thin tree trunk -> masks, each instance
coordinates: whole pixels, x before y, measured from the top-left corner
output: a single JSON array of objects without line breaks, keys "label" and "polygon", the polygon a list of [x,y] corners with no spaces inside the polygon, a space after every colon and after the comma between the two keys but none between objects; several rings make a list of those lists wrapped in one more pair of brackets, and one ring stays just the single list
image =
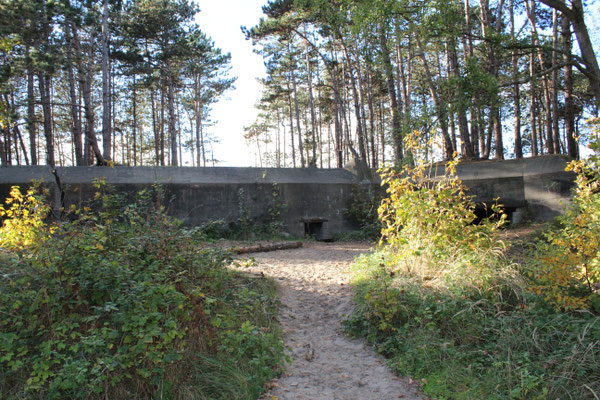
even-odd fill
[{"label": "thin tree trunk", "polygon": [[558,10],[553,10],[553,41],[552,62],[553,66],[552,79],[552,130],[553,134],[554,150],[556,154],[561,154],[559,123],[558,94],[558,70],[557,66],[558,62]]},{"label": "thin tree trunk", "polygon": [[[365,146],[365,142],[363,128],[363,118],[361,110],[360,99],[357,88],[357,83],[355,75],[355,69],[353,61],[350,57],[346,45],[342,39],[342,47],[345,55],[344,59],[348,69],[348,73],[350,77],[350,81],[357,125],[357,138],[359,149],[359,155],[355,154],[355,149],[351,146],[350,149],[354,156],[367,163],[367,158]],[[349,109],[347,113],[351,113]]]},{"label": "thin tree trunk", "polygon": [[[89,48],[88,61],[84,68],[83,57],[77,57],[79,86],[82,88],[82,95],[84,103],[84,111],[85,121],[84,132],[85,136],[83,152],[83,156],[84,164],[92,164],[92,153],[95,157],[98,165],[104,165],[105,161],[100,151],[94,131],[94,120],[91,84],[92,86],[92,66],[94,61],[93,52],[93,43],[89,43]],[[76,54],[82,54],[80,41],[75,24],[72,24],[74,45]],[[90,149],[93,152],[90,154]]]},{"label": "thin tree trunk", "polygon": [[310,59],[310,54],[309,50],[308,43],[305,44],[306,55],[307,77],[309,99],[309,103],[311,119],[312,147],[312,158],[309,163],[311,165],[316,165],[316,149],[317,145],[316,140],[316,132],[315,119],[316,121],[314,101],[312,87],[312,67]]},{"label": "thin tree trunk", "polygon": [[[532,155],[537,157],[538,153],[535,107],[535,85],[536,82],[535,77],[535,47],[533,47],[530,54],[530,123]],[[528,4],[528,0],[524,0],[527,7],[531,26],[532,42],[533,40],[532,46],[535,46],[535,2],[532,0],[532,5],[531,10]]]},{"label": "thin tree trunk", "polygon": [[[499,96],[491,103],[490,115],[492,119],[489,124],[493,125],[495,158],[503,160],[504,156],[502,130],[500,111],[500,101]],[[488,42],[489,40],[492,28],[490,13],[489,0],[482,0],[480,9],[481,13],[481,25],[484,39]],[[490,73],[497,79],[499,75],[499,64],[497,55],[491,43],[487,43],[488,57],[488,68]],[[498,10],[500,21],[501,19],[502,1]],[[488,153],[486,147],[486,153]],[[490,144],[488,143],[488,148]]]},{"label": "thin tree trunk", "polygon": [[[464,105],[465,99],[458,98],[457,114],[458,120],[459,132],[461,140],[461,150],[462,156],[469,161],[475,157],[470,139],[466,109]],[[455,79],[460,79],[460,74],[458,60],[456,53],[455,44],[453,39],[451,39],[447,46],[450,71]]]},{"label": "thin tree trunk", "polygon": [[173,74],[172,73],[170,65],[167,72],[168,78],[167,98],[168,102],[168,112],[169,116],[168,121],[168,130],[171,148],[171,166],[178,166],[178,153],[176,125],[175,107],[174,103],[175,99]]},{"label": "thin tree trunk", "polygon": [[[72,22],[68,20],[65,27],[65,34],[67,38],[67,49],[66,53],[67,61],[67,69],[69,90],[72,125],[72,136],[75,158],[75,165],[80,166],[84,165],[83,154],[82,131],[81,122],[79,118],[78,101],[76,94],[76,91],[73,67],[73,56],[72,52],[74,47],[72,41],[71,28]],[[77,57],[81,56],[79,53]]]},{"label": "thin tree trunk", "polygon": [[[27,70],[27,127],[29,138],[31,165],[38,165],[37,152],[37,128],[35,108],[34,74],[31,66],[29,66]],[[26,52],[28,53],[29,49],[27,48]]]},{"label": "thin tree trunk", "polygon": [[579,150],[577,142],[575,138],[575,117],[573,93],[573,77],[571,59],[572,44],[571,21],[562,15],[561,21],[563,48],[563,58],[565,63],[564,72],[564,81],[565,123],[565,133],[567,144],[567,149],[568,155],[574,159],[579,158]]},{"label": "thin tree trunk", "polygon": [[50,77],[44,73],[40,73],[38,76],[38,81],[43,113],[43,128],[46,144],[46,163],[53,168],[55,167],[54,140],[52,128],[51,103],[50,96]]},{"label": "thin tree trunk", "polygon": [[422,60],[425,74],[426,82],[433,100],[441,130],[444,143],[445,159],[451,159],[455,150],[452,146],[452,142],[448,132],[447,111],[447,105],[442,103],[438,97],[437,90],[433,82],[433,78],[419,37],[415,36],[419,53],[419,56]]},{"label": "thin tree trunk", "polygon": [[6,126],[3,130],[1,126],[0,125],[0,131],[2,132],[2,135],[0,135],[0,165],[5,166],[10,166],[9,161],[7,156],[6,143],[3,141],[2,136],[8,136],[8,126]]},{"label": "thin tree trunk", "polygon": [[[137,93],[136,74],[133,74],[132,80],[132,110],[133,124],[132,128],[133,150],[133,162],[134,166],[137,166],[137,124],[138,126],[137,117]],[[141,152],[141,146],[140,149]]]},{"label": "thin tree trunk", "polygon": [[165,107],[164,103],[165,95],[165,87],[164,80],[161,79],[161,91],[160,114],[160,165],[165,167],[165,140],[164,123],[165,125],[164,111]]},{"label": "thin tree trunk", "polygon": [[[25,147],[23,138],[19,128],[18,125],[15,124],[13,131],[15,133],[16,139],[14,140],[18,140],[18,142],[21,148],[21,150],[25,159],[26,166],[27,165],[31,165],[28,158],[26,149]],[[16,144],[15,147],[17,147]]]},{"label": "thin tree trunk", "polygon": [[294,98],[294,107],[295,111],[296,125],[298,136],[298,145],[300,157],[301,167],[303,168],[306,166],[304,154],[303,141],[302,132],[300,122],[300,116],[298,99],[297,92],[297,87],[295,75],[294,71],[292,69],[291,74],[291,78],[293,90]]},{"label": "thin tree trunk", "polygon": [[109,10],[109,4],[108,0],[103,0],[102,23],[102,78],[102,106],[103,110],[102,115],[102,127],[103,149],[103,156],[105,160],[111,160],[111,139],[112,135],[111,120],[110,89],[110,78],[108,46],[109,34],[108,24]]},{"label": "thin tree trunk", "polygon": [[289,80],[287,83],[288,101],[288,105],[290,125],[290,131],[291,143],[293,168],[296,168],[296,159],[294,131],[294,122],[292,104],[292,100],[290,87],[291,77],[291,70]]},{"label": "thin tree trunk", "polygon": [[403,141],[401,124],[400,109],[398,103],[398,99],[394,83],[393,71],[389,51],[387,44],[387,39],[384,25],[380,23],[378,30],[379,42],[383,59],[383,63],[387,89],[390,101],[392,124],[392,130],[391,134],[394,145],[394,149],[397,163],[401,163],[404,156],[403,151]]},{"label": "thin tree trunk", "polygon": [[378,154],[377,148],[375,142],[376,131],[375,124],[375,114],[373,97],[372,76],[372,71],[370,68],[367,76],[368,82],[368,87],[367,89],[368,95],[369,119],[370,129],[371,158],[372,156],[371,165],[372,168],[378,168]]},{"label": "thin tree trunk", "polygon": [[160,149],[159,142],[160,140],[159,135],[159,131],[157,121],[155,99],[155,92],[154,87],[151,87],[150,92],[151,97],[152,117],[152,126],[154,137],[155,162],[155,165],[158,166],[160,165]]},{"label": "thin tree trunk", "polygon": [[[518,68],[518,59],[517,50],[513,50],[512,55],[512,78],[514,82],[513,89],[513,97],[515,121],[514,126],[514,150],[516,159],[521,159],[523,156],[521,134],[521,118],[520,95],[520,86],[518,82],[518,77],[519,73]],[[515,32],[514,7],[514,0],[510,0],[510,24],[511,38],[513,42],[516,41]]]}]

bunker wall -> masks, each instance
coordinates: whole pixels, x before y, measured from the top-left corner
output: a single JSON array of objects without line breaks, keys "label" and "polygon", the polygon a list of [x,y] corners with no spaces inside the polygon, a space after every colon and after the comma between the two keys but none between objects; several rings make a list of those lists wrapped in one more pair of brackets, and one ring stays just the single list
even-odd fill
[{"label": "bunker wall", "polygon": [[[59,209],[61,202],[57,181],[61,185],[64,195],[64,204],[81,206],[92,199],[97,191],[93,181],[102,180],[120,192],[132,197],[134,193],[158,183],[166,192],[167,212],[189,226],[196,226],[221,219],[226,225],[233,226],[239,222],[241,206],[245,209],[253,223],[268,223],[273,190],[279,190],[280,204],[286,206],[281,218],[287,232],[299,236],[304,235],[307,221],[322,221],[322,239],[332,238],[335,234],[347,232],[358,228],[345,211],[353,192],[360,187],[367,189],[370,184],[358,180],[356,175],[343,169],[316,169],[231,168],[225,167],[208,168],[134,167],[65,167],[56,169],[56,174],[47,166],[30,167],[0,167],[0,201],[4,201],[13,185],[26,186],[34,179],[43,182],[50,190],[54,208]],[[569,203],[575,175],[564,170],[568,160],[562,156],[546,156],[519,160],[463,162],[458,164],[457,173],[479,203],[491,204],[497,199],[508,208],[519,211],[533,220],[548,220],[560,214]],[[444,164],[437,164],[432,176],[444,172]]]}]

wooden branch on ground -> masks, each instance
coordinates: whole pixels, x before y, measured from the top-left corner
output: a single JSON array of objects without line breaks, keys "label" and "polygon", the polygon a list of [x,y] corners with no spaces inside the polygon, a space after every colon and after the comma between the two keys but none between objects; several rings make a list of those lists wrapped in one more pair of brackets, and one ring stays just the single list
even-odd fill
[{"label": "wooden branch on ground", "polygon": [[303,246],[303,242],[299,241],[292,242],[283,242],[260,244],[242,247],[236,247],[232,248],[232,252],[239,254],[245,254],[261,252],[267,252],[271,251],[292,249],[299,248]]}]

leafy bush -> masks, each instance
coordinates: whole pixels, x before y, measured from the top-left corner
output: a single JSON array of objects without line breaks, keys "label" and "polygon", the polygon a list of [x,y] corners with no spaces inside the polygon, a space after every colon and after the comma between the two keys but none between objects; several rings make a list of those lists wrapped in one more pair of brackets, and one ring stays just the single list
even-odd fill
[{"label": "leafy bush", "polygon": [[265,232],[270,235],[277,235],[281,233],[285,227],[283,220],[283,216],[287,211],[287,205],[282,199],[280,186],[275,182],[272,187],[270,199],[269,201]]},{"label": "leafy bush", "polygon": [[33,185],[24,195],[18,186],[11,186],[10,197],[5,200],[5,205],[0,204],[0,218],[4,219],[0,228],[0,247],[15,250],[22,249],[33,244],[38,244],[46,239],[51,233],[51,229],[46,225],[45,220],[50,211],[50,207],[44,202],[44,195],[39,193],[40,191],[38,185]]},{"label": "leafy bush", "polygon": [[379,210],[383,225],[383,238],[379,252],[358,258],[354,273],[354,282],[357,306],[346,324],[347,331],[365,337],[389,360],[389,364],[397,373],[419,379],[426,394],[439,399],[596,398],[600,391],[600,318],[589,313],[566,314],[541,306],[539,297],[529,290],[519,268],[505,257],[505,246],[497,237],[496,232],[504,217],[474,225],[474,207],[459,180],[453,175],[455,162],[448,165],[445,175],[432,182],[426,165],[420,164],[413,168],[407,167],[400,174],[390,170],[383,171],[389,195]]},{"label": "leafy bush", "polygon": [[[382,242],[401,257],[420,254],[424,251],[428,252],[427,256],[433,262],[452,263],[467,254],[484,252],[495,247],[499,244],[493,240],[493,232],[505,222],[505,217],[495,205],[493,209],[500,216],[494,223],[489,219],[475,225],[475,206],[462,183],[456,175],[455,170],[458,159],[446,163],[445,173],[435,179],[431,179],[432,164],[418,163],[415,167],[405,166],[400,173],[388,168],[382,170],[382,183],[386,185],[388,197],[384,199],[379,209],[379,215],[383,225],[382,234]],[[452,261],[447,261],[450,256]]]},{"label": "leafy bush", "polygon": [[381,192],[369,185],[368,187],[358,185],[354,185],[351,191],[346,210],[345,215],[359,227],[358,231],[342,234],[336,237],[336,240],[372,240],[379,239],[381,235],[381,223],[378,217],[378,208],[382,200]]},{"label": "leafy bush", "polygon": [[[226,269],[227,255],[219,250],[198,250],[197,232],[184,230],[157,206],[152,192],[142,192],[134,203],[124,206],[124,197],[117,195],[100,196],[103,207],[99,213],[73,211],[80,216],[74,222],[57,225],[55,234],[43,245],[14,256],[0,266],[0,398],[42,398],[46,399],[81,398],[256,398],[267,380],[277,373],[283,350],[274,319],[276,305],[273,300],[274,290],[268,281],[258,282]],[[219,375],[215,373],[215,364],[221,365]],[[218,385],[223,395],[213,393]],[[212,385],[197,385],[212,380]]]},{"label": "leafy bush", "polygon": [[529,271],[536,292],[552,305],[559,309],[571,310],[593,308],[596,312],[600,312],[600,158],[597,154],[600,149],[600,142],[594,142],[591,147],[596,151],[595,155],[584,161],[572,161],[567,168],[577,173],[576,188],[572,205],[565,214],[558,218],[559,228],[548,231],[543,239],[538,242],[535,258]]}]

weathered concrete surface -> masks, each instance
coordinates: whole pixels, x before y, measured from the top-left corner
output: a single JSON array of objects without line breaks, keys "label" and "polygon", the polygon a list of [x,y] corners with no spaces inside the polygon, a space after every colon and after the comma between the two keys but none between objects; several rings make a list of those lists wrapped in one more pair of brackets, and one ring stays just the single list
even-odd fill
[{"label": "weathered concrete surface", "polygon": [[[250,218],[255,221],[264,222],[268,220],[273,191],[278,185],[281,201],[288,210],[281,216],[289,234],[304,236],[304,220],[314,218],[324,218],[322,238],[327,239],[336,233],[350,230],[355,228],[344,214],[348,199],[354,186],[358,184],[357,178],[349,172],[342,169],[322,170],[314,168],[302,169],[236,168],[219,167],[214,168],[128,167],[64,167],[56,170],[65,194],[65,206],[80,205],[92,198],[97,190],[93,184],[93,180],[102,180],[120,192],[132,194],[157,182],[163,186],[170,200],[167,206],[169,214],[183,221],[184,225],[195,226],[218,219],[232,225],[239,221],[241,205],[246,209]],[[55,204],[60,204],[54,176],[50,167],[41,166],[37,167],[0,167],[0,199],[4,200],[8,195],[11,185],[25,186],[33,179],[45,182],[52,191]]]},{"label": "weathered concrete surface", "polygon": [[[64,203],[67,207],[73,204],[80,205],[92,198],[97,190],[92,183],[96,179],[102,179],[118,191],[131,194],[157,183],[163,186],[169,199],[168,212],[190,227],[219,219],[233,226],[240,218],[240,204],[245,207],[250,218],[260,223],[268,220],[274,186],[278,185],[281,201],[288,209],[281,216],[288,232],[301,237],[305,232],[304,220],[324,220],[321,234],[323,239],[357,228],[344,212],[354,189],[363,186],[357,176],[343,169],[324,170],[315,168],[297,169],[247,168],[133,167],[68,167],[56,169],[65,195]],[[458,164],[457,173],[479,203],[491,203],[498,197],[499,202],[512,210],[525,210],[525,215],[534,220],[547,220],[559,214],[568,202],[575,175],[563,171],[568,160],[562,156],[546,156],[519,160],[465,162]],[[50,167],[0,167],[0,200],[5,200],[12,185],[26,186],[34,179],[44,182],[52,191],[55,205],[61,203],[54,176]],[[437,164],[438,173],[443,172],[443,164]]]},{"label": "weathered concrete surface", "polygon": [[571,172],[566,172],[565,168],[569,161],[568,157],[560,155],[551,155],[517,160],[462,162],[457,165],[457,174],[475,197],[476,201],[490,204],[494,199],[499,198],[499,203],[510,209],[521,209],[529,219],[542,221],[551,219],[559,215],[570,202],[571,190],[574,186],[575,174]]}]

